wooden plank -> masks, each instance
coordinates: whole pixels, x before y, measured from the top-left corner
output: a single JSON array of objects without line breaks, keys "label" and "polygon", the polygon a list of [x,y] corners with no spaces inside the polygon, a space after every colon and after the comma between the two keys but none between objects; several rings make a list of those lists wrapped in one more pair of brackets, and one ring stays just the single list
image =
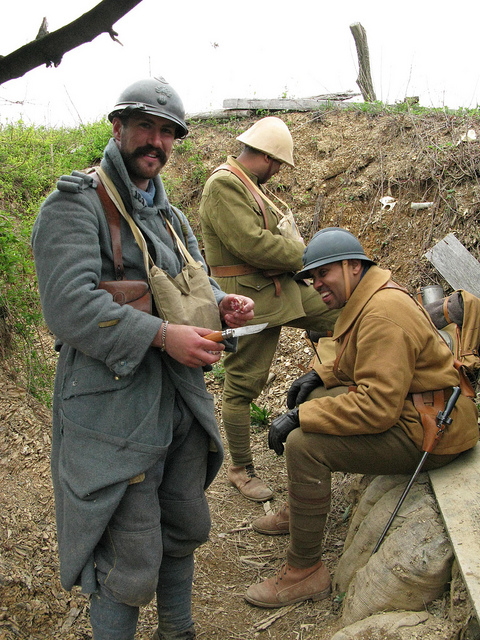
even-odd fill
[{"label": "wooden plank", "polygon": [[460,455],[456,460],[442,468],[429,472],[432,485],[446,529],[450,538],[457,561],[473,607],[476,613],[476,617],[480,620],[480,443],[476,447]]},{"label": "wooden plank", "polygon": [[312,99],[279,99],[227,99],[223,101],[223,109],[230,109],[274,110],[310,111],[318,109],[322,105],[326,105],[332,102],[328,100]]},{"label": "wooden plank", "polygon": [[427,252],[423,255],[428,259],[454,290],[459,289],[463,289],[480,298],[480,263],[458,240],[453,233],[450,233]]},{"label": "wooden plank", "polygon": [[186,122],[197,120],[208,120],[212,119],[219,120],[235,118],[249,117],[252,115],[250,109],[234,110],[225,110],[217,110],[206,112],[199,112],[190,114],[186,114]]}]

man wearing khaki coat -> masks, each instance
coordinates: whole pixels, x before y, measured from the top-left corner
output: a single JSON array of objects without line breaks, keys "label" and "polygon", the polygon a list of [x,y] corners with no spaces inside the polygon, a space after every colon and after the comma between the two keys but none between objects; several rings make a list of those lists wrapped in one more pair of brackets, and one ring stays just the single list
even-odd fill
[{"label": "man wearing khaki coat", "polygon": [[332,330],[337,313],[329,310],[311,287],[302,282],[294,282],[293,275],[302,265],[303,242],[285,237],[280,232],[278,215],[265,199],[264,184],[286,164],[293,167],[293,140],[288,128],[280,118],[268,117],[261,119],[236,139],[245,144],[238,158],[229,156],[226,164],[219,167],[207,181],[201,200],[200,214],[206,257],[212,275],[225,292],[247,295],[255,301],[255,323],[268,322],[268,327],[259,334],[243,337],[239,340],[237,352],[225,356],[225,378],[222,409],[222,416],[229,447],[232,463],[228,470],[228,479],[246,498],[255,501],[265,501],[272,497],[272,491],[256,476],[250,444],[250,404],[261,392],[266,382],[280,334],[282,324],[325,333]]},{"label": "man wearing khaki coat", "polygon": [[[478,442],[477,410],[472,398],[461,394],[451,414],[452,421],[434,449],[425,444],[423,422],[430,411],[433,416],[444,409],[453,387],[461,385],[452,354],[432,323],[426,311],[403,289],[390,280],[390,271],[379,268],[364,253],[359,241],[345,229],[329,228],[318,232],[304,251],[304,268],[296,277],[312,277],[314,287],[329,308],[341,309],[333,335],[338,350],[335,361],[317,367],[293,384],[287,396],[287,406],[292,410],[273,421],[269,433],[269,446],[280,456],[285,444],[288,481],[288,504],[275,514],[259,518],[251,524],[256,531],[270,535],[290,533],[287,561],[275,577],[250,587],[245,594],[248,602],[261,607],[280,607],[308,599],[318,600],[327,597],[330,589],[330,576],[321,559],[323,530],[330,506],[331,490],[331,472],[336,471],[378,475],[387,474],[412,474],[416,469],[424,451],[432,451],[424,464],[425,471],[443,466]],[[329,393],[341,385],[347,390],[332,398]],[[434,419],[432,428],[438,436]]]}]

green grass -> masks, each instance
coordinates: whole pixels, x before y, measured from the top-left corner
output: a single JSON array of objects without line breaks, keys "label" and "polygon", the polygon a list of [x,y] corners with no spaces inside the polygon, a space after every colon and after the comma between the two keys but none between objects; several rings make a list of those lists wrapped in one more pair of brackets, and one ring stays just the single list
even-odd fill
[{"label": "green grass", "polygon": [[51,395],[55,359],[53,350],[45,350],[42,338],[46,331],[42,316],[30,243],[31,228],[42,202],[53,189],[60,175],[71,173],[72,169],[86,168],[99,161],[110,135],[111,125],[103,120],[93,124],[74,129],[48,129],[44,127],[27,126],[22,122],[0,126],[0,163],[2,167],[0,174],[0,316],[3,320],[7,331],[1,351],[4,363],[19,383],[42,402],[48,403]]}]

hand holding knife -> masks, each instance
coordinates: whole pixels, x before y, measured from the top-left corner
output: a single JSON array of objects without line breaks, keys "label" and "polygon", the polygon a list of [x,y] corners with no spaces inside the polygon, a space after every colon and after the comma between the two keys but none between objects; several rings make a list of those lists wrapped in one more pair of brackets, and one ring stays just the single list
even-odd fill
[{"label": "hand holding knife", "polygon": [[228,328],[222,331],[216,331],[206,335],[202,338],[217,342],[221,342],[226,339],[235,338],[241,337],[241,336],[254,334],[260,332],[267,327],[268,323],[263,323],[261,324],[251,325],[238,328]]}]

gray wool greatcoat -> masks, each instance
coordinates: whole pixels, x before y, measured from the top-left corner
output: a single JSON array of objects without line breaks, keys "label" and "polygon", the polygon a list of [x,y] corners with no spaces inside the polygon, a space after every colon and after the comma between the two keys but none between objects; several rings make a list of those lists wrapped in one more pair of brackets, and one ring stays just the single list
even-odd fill
[{"label": "gray wool greatcoat", "polygon": [[[47,325],[56,338],[59,352],[53,407],[52,473],[55,495],[61,578],[64,589],[80,583],[86,593],[95,590],[93,551],[132,478],[144,472],[164,456],[172,437],[172,424],[176,393],[180,396],[209,435],[211,440],[206,485],[212,481],[222,463],[223,447],[214,414],[213,398],[206,390],[202,370],[187,367],[150,345],[161,324],[160,318],[114,303],[110,293],[96,288],[101,280],[114,280],[110,234],[103,210],[90,176],[74,172],[59,179],[56,190],[44,202],[34,226],[32,240],[42,305]],[[182,230],[177,217],[171,210],[160,177],[155,178],[156,193],[154,207],[148,207],[142,195],[130,181],[114,139],[107,144],[101,166],[114,182],[128,210],[146,237],[150,252],[157,265],[175,277],[183,267],[158,210],[168,217],[181,238]],[[142,255],[126,223],[122,218],[122,250],[127,279],[146,279]],[[196,260],[202,260],[195,236],[182,213],[184,227],[188,228],[188,249]],[[218,303],[225,295],[212,279],[212,287]]]}]

